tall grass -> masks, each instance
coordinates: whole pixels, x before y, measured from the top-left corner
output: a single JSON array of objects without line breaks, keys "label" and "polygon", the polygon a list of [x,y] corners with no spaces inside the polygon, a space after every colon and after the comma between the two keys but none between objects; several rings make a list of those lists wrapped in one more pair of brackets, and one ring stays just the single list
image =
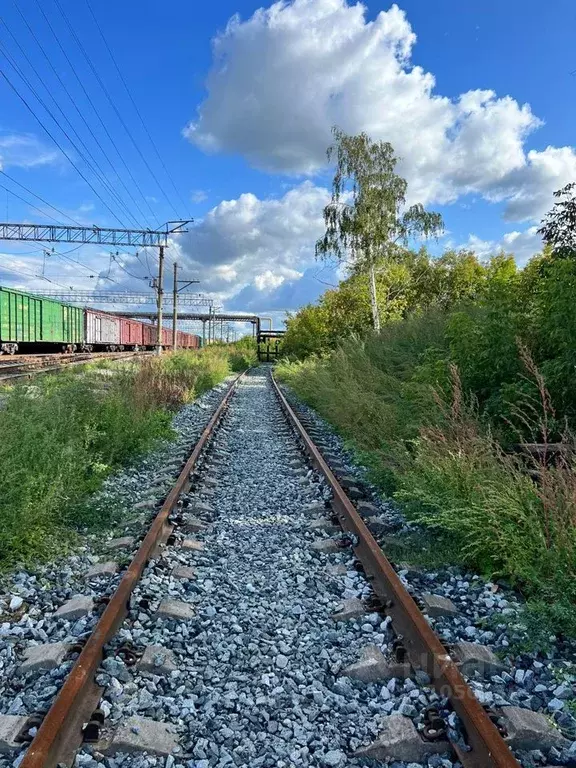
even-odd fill
[{"label": "tall grass", "polygon": [[545,381],[524,346],[519,348],[527,382],[525,402],[516,401],[511,411],[514,418],[508,430],[517,430],[523,441],[528,433],[540,447],[534,454],[510,454],[504,451],[485,420],[480,417],[474,400],[463,392],[457,368],[438,366],[422,346],[405,349],[406,331],[396,336],[390,327],[383,337],[363,343],[347,342],[325,359],[309,359],[301,363],[281,363],[277,374],[339,430],[362,455],[363,461],[372,468],[372,477],[388,495],[392,493],[404,507],[407,517],[439,535],[453,561],[472,566],[488,576],[506,578],[526,594],[546,626],[576,636],[576,617],[571,607],[576,599],[576,484],[574,438],[567,432],[552,448],[549,443],[557,423]]},{"label": "tall grass", "polygon": [[158,358],[148,358],[141,364],[111,366],[111,375],[104,376],[97,370],[71,371],[40,379],[34,386],[18,385],[6,394],[0,413],[0,568],[51,556],[67,547],[77,525],[88,522],[80,502],[99,488],[107,475],[149,449],[160,439],[172,437],[170,412],[223,380],[238,362],[236,347],[208,347],[198,352],[183,351]]}]

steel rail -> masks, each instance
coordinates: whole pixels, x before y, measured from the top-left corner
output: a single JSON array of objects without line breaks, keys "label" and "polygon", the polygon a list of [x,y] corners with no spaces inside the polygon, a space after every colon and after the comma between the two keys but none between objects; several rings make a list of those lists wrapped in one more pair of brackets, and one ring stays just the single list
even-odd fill
[{"label": "steel rail", "polygon": [[93,678],[102,659],[104,646],[115,634],[129,610],[129,599],[145,568],[163,534],[169,516],[182,494],[190,488],[190,475],[200,455],[225,411],[230,400],[244,374],[243,372],[233,382],[200,437],[173,487],[153,521],[147,533],[64,683],[43,720],[21,763],[19,768],[52,768],[60,762],[61,753],[65,750],[69,752],[71,739],[79,746],[82,740],[77,714],[81,707],[82,698],[94,685]]},{"label": "steel rail", "polygon": [[[89,354],[81,359],[65,360],[61,360],[57,365],[44,365],[38,364],[38,367],[30,367],[36,364],[32,362],[25,363],[12,363],[4,364],[0,362],[0,382],[18,379],[30,379],[40,374],[55,372],[63,370],[69,367],[91,363],[100,359],[112,361],[126,360],[138,357],[152,356],[153,352],[147,351],[133,352],[99,353]],[[17,373],[4,374],[3,370],[12,367],[30,368]],[[46,359],[46,363],[50,362]]]},{"label": "steel rail", "polygon": [[386,614],[391,616],[395,631],[401,638],[413,668],[424,670],[430,677],[434,686],[441,695],[447,697],[465,729],[469,752],[453,741],[452,746],[464,768],[521,768],[510,749],[464,679],[451,657],[404,586],[390,563],[342,488],[281,391],[273,375],[271,376],[276,395],[287,418],[300,437],[311,462],[324,477],[333,492],[332,506],[343,530],[357,536],[357,543],[354,549],[373,588],[385,607]]}]

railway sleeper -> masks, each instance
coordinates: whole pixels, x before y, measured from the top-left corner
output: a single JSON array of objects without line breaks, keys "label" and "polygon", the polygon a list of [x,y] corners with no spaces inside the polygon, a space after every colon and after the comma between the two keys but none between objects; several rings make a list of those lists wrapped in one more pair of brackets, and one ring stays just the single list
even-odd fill
[{"label": "railway sleeper", "polygon": [[[425,762],[428,757],[451,752],[453,746],[447,738],[449,729],[454,729],[454,712],[444,719],[444,709],[431,707],[423,713],[423,726],[418,729],[411,718],[400,713],[381,717],[379,736],[374,742],[353,751],[354,757],[367,757],[380,760],[403,760],[409,762]],[[147,752],[159,756],[182,755],[183,749],[173,726],[147,717],[130,717],[109,734],[106,725],[106,710],[103,703],[101,708],[93,710],[84,729],[84,739],[102,754]],[[359,661],[332,673],[368,683],[372,682],[413,678],[423,685],[429,684],[431,679],[418,678],[419,672],[409,665],[402,637],[398,635],[393,644],[391,656],[387,656],[375,645],[364,647]],[[542,748],[546,745],[565,747],[568,742],[541,716],[509,706],[508,710],[489,714],[513,748]],[[153,645],[143,648],[123,644],[114,652],[124,664],[137,667],[138,672],[155,676],[161,674],[168,675],[177,669],[176,659],[171,649]],[[165,597],[152,612],[159,595],[141,595],[134,602],[134,608],[151,612],[156,620],[195,622],[198,618],[194,606],[184,601]],[[471,643],[456,644],[451,650],[463,671],[472,674],[480,672],[473,664],[481,664],[484,672],[491,672],[499,662],[487,648]],[[202,517],[216,516],[213,506],[189,496],[182,499],[170,521],[184,527],[187,521],[199,531],[205,528]],[[336,622],[354,620],[372,611],[386,612],[390,605],[373,595],[372,602],[356,598],[343,600],[340,609],[332,617]],[[324,559],[323,552],[351,555],[350,549],[359,543],[356,534],[343,533],[339,538],[326,538],[308,544]],[[0,717],[0,752],[4,743],[14,745],[28,739],[31,726],[27,722],[3,721]],[[324,515],[308,525],[313,530],[333,532],[330,502],[314,502],[306,512]],[[182,539],[182,530],[172,534],[171,526],[164,526],[169,531],[166,544],[181,544],[174,552],[191,554],[203,550],[203,543],[193,539]],[[203,478],[194,472],[194,480],[202,495],[212,495],[218,484],[215,477],[209,473],[215,467],[206,465],[208,474]],[[176,578],[196,579],[196,571],[189,565],[176,565],[170,573]],[[347,568],[343,563],[329,566],[331,576],[345,575],[350,567],[350,561]],[[133,546],[134,541],[129,536],[111,543]],[[101,665],[105,669],[115,660],[110,655]],[[222,429],[220,433],[228,437],[230,430]],[[428,608],[431,615],[435,607],[430,603]],[[169,566],[167,562],[160,560],[156,564]],[[288,662],[284,656],[285,665],[276,665],[283,670]],[[204,503],[204,516],[198,509]],[[223,465],[226,457],[225,451],[221,457]],[[466,735],[457,737],[464,743]],[[15,733],[16,724],[21,729]],[[363,567],[356,561],[355,566]]]}]

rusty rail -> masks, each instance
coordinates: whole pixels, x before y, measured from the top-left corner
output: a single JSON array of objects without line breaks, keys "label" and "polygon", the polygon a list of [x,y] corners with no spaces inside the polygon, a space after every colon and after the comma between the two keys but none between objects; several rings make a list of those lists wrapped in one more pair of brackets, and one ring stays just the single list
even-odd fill
[{"label": "rusty rail", "polygon": [[[55,365],[48,364],[48,357],[44,355],[45,365],[40,360],[37,367],[32,367],[37,364],[31,360],[28,362],[16,362],[4,363],[0,360],[0,382],[21,379],[30,379],[40,374],[56,372],[72,366],[87,364],[101,359],[111,361],[126,360],[139,357],[153,356],[154,352],[144,351],[137,352],[129,351],[124,352],[96,353],[86,353],[84,357],[77,356],[73,359],[60,360],[60,362]],[[6,374],[2,372],[14,368],[29,368],[16,373],[10,373]],[[52,358],[56,361],[59,358]]]},{"label": "rusty rail", "polygon": [[353,533],[359,540],[354,550],[375,592],[386,607],[386,613],[391,616],[396,633],[400,636],[413,666],[426,672],[441,695],[447,696],[465,728],[469,751],[465,751],[457,744],[451,744],[464,768],[519,768],[519,763],[464,679],[449,654],[433,631],[360,516],[284,396],[272,374],[272,383],[284,413],[300,437],[311,462],[324,477],[333,492],[332,506],[343,530]]},{"label": "rusty rail", "polygon": [[94,697],[94,675],[102,659],[104,646],[113,636],[128,613],[130,596],[161,537],[168,518],[181,496],[190,486],[190,475],[201,453],[225,410],[244,373],[235,379],[206,427],[180,474],[174,487],[166,498],[134,557],[59,692],[42,722],[21,763],[21,768],[51,768],[62,761],[60,756],[72,754],[82,741],[81,726],[82,720],[78,715],[86,695]]}]

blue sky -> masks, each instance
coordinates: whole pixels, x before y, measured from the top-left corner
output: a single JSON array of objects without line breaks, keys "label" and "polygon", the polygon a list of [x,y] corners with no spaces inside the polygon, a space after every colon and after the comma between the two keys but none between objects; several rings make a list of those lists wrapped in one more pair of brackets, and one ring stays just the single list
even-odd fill
[{"label": "blue sky", "polygon": [[[115,225],[121,222],[150,226],[178,216],[194,216],[195,226],[171,250],[186,272],[201,279],[200,288],[229,309],[283,310],[313,299],[337,276],[313,262],[313,243],[322,231],[321,214],[331,180],[323,156],[334,122],[351,132],[363,130],[396,146],[412,197],[443,213],[448,232],[438,247],[471,245],[484,255],[503,247],[514,252],[521,264],[539,248],[536,223],[551,203],[551,192],[576,177],[573,127],[576,116],[576,55],[572,54],[576,7],[568,0],[466,0],[406,0],[397,6],[374,1],[358,6],[345,0],[304,0],[265,6],[241,0],[205,4],[172,0],[159,4],[89,0],[147,129],[141,124],[84,0],[39,0],[68,58],[61,52],[36,0],[8,0],[0,15],[0,67],[77,167],[62,154],[4,78],[0,78],[0,169],[60,210],[56,213],[0,173],[0,207],[2,221],[64,221],[63,213],[84,224]],[[53,285],[143,289],[148,268],[142,255],[120,254],[112,260],[107,249],[83,249],[44,259],[40,244],[2,244],[0,282],[37,289]],[[69,29],[87,52],[130,134],[125,131]],[[97,161],[95,175],[74,130]],[[150,134],[170,175],[166,175],[146,132]],[[50,107],[56,122],[43,110],[36,94]],[[60,85],[52,65],[73,98],[75,107]],[[152,170],[151,175],[130,136]]]}]

